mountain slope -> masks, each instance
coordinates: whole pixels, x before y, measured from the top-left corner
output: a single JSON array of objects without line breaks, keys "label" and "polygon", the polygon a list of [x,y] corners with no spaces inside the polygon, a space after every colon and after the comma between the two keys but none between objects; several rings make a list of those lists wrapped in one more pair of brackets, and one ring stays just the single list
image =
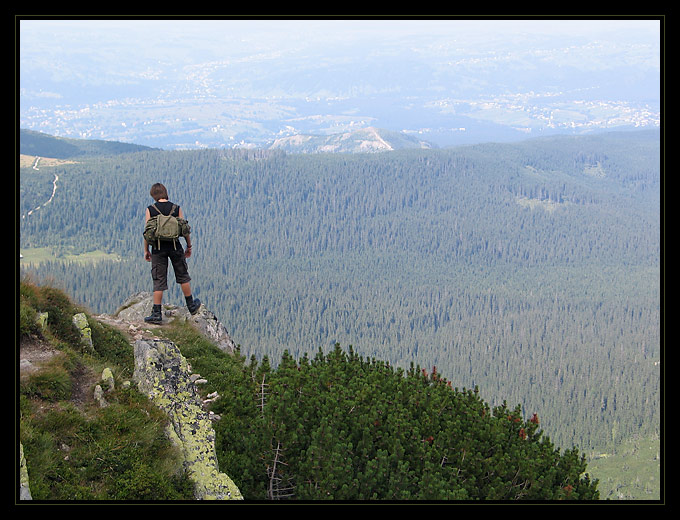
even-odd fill
[{"label": "mountain slope", "polygon": [[[171,323],[181,321],[196,329],[197,333],[221,352],[233,352],[233,342],[212,313],[203,308],[193,317],[183,308],[165,307],[164,325],[144,323],[152,305],[150,293],[131,296],[114,315],[87,315],[58,290],[22,282],[20,345],[21,448],[28,470],[21,484],[21,500],[111,500],[242,499],[240,493],[230,478],[219,470],[215,451],[213,421],[219,419],[208,411],[199,387],[205,380],[191,369],[175,344],[162,338]],[[59,473],[59,483],[53,483],[52,472]],[[69,419],[60,421],[59,415],[70,415]]]},{"label": "mountain slope", "polygon": [[73,304],[63,292],[48,286],[39,287],[22,281],[20,288],[20,326],[18,331],[19,377],[16,389],[21,412],[15,417],[27,470],[21,499],[66,501],[109,500],[190,500],[193,496],[192,481],[181,471],[182,457],[180,451],[164,434],[168,417],[128,384],[134,370],[134,357],[128,337],[90,317],[81,336],[71,318],[84,310]]},{"label": "mountain slope", "polygon": [[325,136],[313,135],[298,135],[276,139],[269,147],[270,149],[283,150],[290,153],[369,153],[408,149],[420,149],[433,148],[430,144],[403,133],[395,132],[371,127],[354,131]]},{"label": "mountain slope", "polygon": [[[223,348],[191,325],[205,316],[184,317],[181,309],[169,308],[164,325],[145,324],[141,318],[151,305],[151,295],[131,297],[113,316],[87,316],[87,336],[82,336],[68,321],[75,308],[61,291],[22,284],[21,329],[22,345],[34,344],[32,355],[22,347],[21,447],[27,461],[21,492],[38,500],[156,500],[187,499],[191,486],[195,499],[240,499],[242,495],[249,499],[356,500],[501,500],[598,499],[597,483],[585,474],[585,460],[575,448],[562,453],[541,433],[537,416],[523,421],[520,408],[489,407],[475,391],[455,389],[435,372],[393,370],[387,363],[343,353],[337,345],[333,353],[295,361],[285,352],[279,369],[247,359],[229,347]],[[80,387],[76,402],[69,387],[76,381]],[[52,360],[39,359],[34,350],[42,350]],[[107,367],[100,378],[94,374],[104,363]],[[128,379],[131,361],[134,365],[133,384]],[[218,461],[233,479],[217,469]],[[108,364],[119,357],[124,365]],[[179,463],[186,470],[177,477]],[[89,340],[85,354],[82,338]],[[47,312],[46,320],[35,319]]]},{"label": "mountain slope", "polygon": [[63,159],[89,155],[107,155],[122,154],[146,150],[152,150],[152,148],[139,145],[119,142],[98,140],[88,140],[57,137],[39,132],[21,129],[19,138],[20,148],[20,154],[53,158],[58,159]]}]

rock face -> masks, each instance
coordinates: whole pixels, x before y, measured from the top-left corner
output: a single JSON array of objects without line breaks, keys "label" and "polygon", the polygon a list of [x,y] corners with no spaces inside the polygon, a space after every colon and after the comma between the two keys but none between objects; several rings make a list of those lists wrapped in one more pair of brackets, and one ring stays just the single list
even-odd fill
[{"label": "rock face", "polygon": [[184,456],[184,463],[190,477],[195,483],[195,497],[199,500],[217,500],[234,499],[239,500],[243,498],[237,487],[227,475],[219,471],[214,443],[215,435],[208,413],[203,410],[201,399],[197,391],[187,362],[176,345],[168,340],[143,340],[136,340],[134,345],[135,367],[133,378],[140,392],[148,396],[151,401],[166,412],[171,419],[167,434],[181,449]]},{"label": "rock face", "polygon": [[[205,305],[201,305],[196,315],[191,315],[186,307],[181,307],[174,305],[163,305],[163,319],[169,321],[176,319],[189,321],[203,334],[214,342],[223,351],[232,353],[237,349],[236,345],[223,325],[212,312],[206,309]],[[151,314],[153,305],[152,294],[147,292],[140,292],[128,298],[114,316],[127,321],[144,323],[144,317]]]}]

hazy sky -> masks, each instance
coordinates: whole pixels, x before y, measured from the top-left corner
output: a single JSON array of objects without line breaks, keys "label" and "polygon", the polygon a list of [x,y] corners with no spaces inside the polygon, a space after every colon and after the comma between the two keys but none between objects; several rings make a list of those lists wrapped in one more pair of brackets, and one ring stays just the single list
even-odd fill
[{"label": "hazy sky", "polygon": [[326,40],[337,39],[415,35],[436,35],[462,33],[501,37],[507,34],[525,33],[598,37],[610,35],[614,32],[634,38],[643,34],[658,38],[660,24],[659,20],[609,19],[575,19],[567,20],[545,19],[505,19],[485,20],[481,19],[431,20],[414,19],[392,20],[322,20],[318,19],[286,20],[209,20],[141,20],[137,19],[107,20],[29,20],[20,21],[20,34],[22,41],[53,38],[76,38],[80,35],[98,34],[103,39],[119,37],[121,29],[142,41],[149,38],[165,38],[212,36],[229,34],[247,37],[256,34],[260,36],[268,34],[276,38],[287,37],[320,37]]},{"label": "hazy sky", "polygon": [[27,69],[41,62],[48,68],[52,65],[49,60],[64,62],[86,58],[108,60],[111,67],[117,64],[137,68],[152,59],[183,65],[274,51],[303,56],[309,51],[318,56],[323,52],[335,53],[346,50],[370,53],[377,48],[372,45],[400,44],[401,48],[415,48],[430,55],[461,52],[492,52],[497,49],[509,50],[514,45],[541,48],[561,47],[606,41],[610,45],[644,45],[654,60],[660,60],[660,20],[554,19],[469,19],[335,20],[308,19],[292,20],[205,19],[201,20],[105,19],[55,20],[21,19],[20,24],[20,66]]}]

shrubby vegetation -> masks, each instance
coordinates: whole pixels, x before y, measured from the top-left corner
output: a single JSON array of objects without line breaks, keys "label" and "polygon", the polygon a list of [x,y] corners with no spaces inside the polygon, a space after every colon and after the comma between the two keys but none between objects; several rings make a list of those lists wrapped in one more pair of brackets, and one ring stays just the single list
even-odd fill
[{"label": "shrubby vegetation", "polygon": [[363,359],[350,348],[346,353],[338,345],[327,355],[319,351],[312,359],[305,355],[297,362],[285,351],[277,368],[273,368],[266,357],[259,364],[253,356],[248,363],[245,356],[225,354],[186,326],[177,328],[171,335],[193,367],[209,380],[209,392],[217,391],[221,397],[210,407],[222,417],[215,425],[220,468],[233,477],[246,499],[351,500],[597,500],[597,484],[585,473],[585,459],[575,448],[560,452],[540,429],[538,415],[523,420],[520,407],[511,408],[505,403],[493,408],[483,401],[477,390],[456,389],[440,375],[412,367],[406,372],[376,359]]}]

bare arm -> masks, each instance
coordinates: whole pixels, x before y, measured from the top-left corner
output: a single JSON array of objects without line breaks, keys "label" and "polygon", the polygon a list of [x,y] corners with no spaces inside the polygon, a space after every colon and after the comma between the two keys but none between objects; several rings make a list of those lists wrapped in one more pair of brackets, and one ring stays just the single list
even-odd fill
[{"label": "bare arm", "polygon": [[[185,258],[189,258],[191,256],[192,252],[192,245],[190,235],[183,236],[185,237],[186,243]],[[185,218],[181,207],[179,209],[179,217],[184,219]]]},{"label": "bare arm", "polygon": [[[150,261],[151,259],[151,255],[149,249],[149,244],[145,237],[144,240],[144,257],[146,261]],[[148,209],[147,207],[145,214],[145,226],[150,217],[150,213]]]}]

